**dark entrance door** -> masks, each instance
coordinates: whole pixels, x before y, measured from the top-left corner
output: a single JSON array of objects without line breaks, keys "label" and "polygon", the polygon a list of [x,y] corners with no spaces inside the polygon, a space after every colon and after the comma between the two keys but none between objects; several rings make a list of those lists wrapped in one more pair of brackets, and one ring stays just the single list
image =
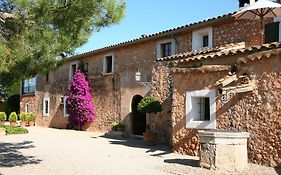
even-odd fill
[{"label": "dark entrance door", "polygon": [[146,115],[142,113],[140,113],[137,109],[138,104],[142,99],[143,97],[139,95],[135,95],[132,100],[131,106],[132,110],[133,124],[133,134],[136,135],[143,135],[146,129]]}]

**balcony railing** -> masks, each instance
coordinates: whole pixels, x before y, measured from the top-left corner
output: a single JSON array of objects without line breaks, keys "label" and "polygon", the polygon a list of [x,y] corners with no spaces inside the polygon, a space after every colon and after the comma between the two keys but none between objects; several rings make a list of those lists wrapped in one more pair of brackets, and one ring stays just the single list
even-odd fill
[{"label": "balcony railing", "polygon": [[23,87],[23,94],[30,94],[35,93],[36,87],[37,86],[33,85],[31,86],[27,86]]}]

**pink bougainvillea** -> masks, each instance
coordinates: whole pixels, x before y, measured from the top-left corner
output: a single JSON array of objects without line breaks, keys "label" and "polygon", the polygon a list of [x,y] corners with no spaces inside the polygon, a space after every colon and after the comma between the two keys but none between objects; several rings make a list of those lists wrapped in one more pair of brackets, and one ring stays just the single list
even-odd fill
[{"label": "pink bougainvillea", "polygon": [[67,110],[69,114],[69,119],[73,127],[77,128],[80,127],[87,122],[93,122],[94,118],[95,118],[94,113],[94,106],[93,106],[91,94],[88,82],[85,78],[84,74],[82,73],[78,70],[73,77],[69,85],[68,90],[67,106]]}]

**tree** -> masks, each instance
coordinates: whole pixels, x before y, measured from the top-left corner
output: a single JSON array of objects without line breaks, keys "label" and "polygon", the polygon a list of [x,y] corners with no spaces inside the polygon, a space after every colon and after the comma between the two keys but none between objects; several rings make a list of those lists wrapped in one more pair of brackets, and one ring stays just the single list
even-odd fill
[{"label": "tree", "polygon": [[73,126],[77,129],[81,129],[81,126],[87,122],[93,122],[94,118],[95,118],[94,113],[94,107],[92,103],[92,99],[90,90],[89,85],[83,73],[81,73],[79,69],[73,77],[72,80],[69,85],[68,90],[67,106],[67,110],[69,114],[69,120],[72,126]]},{"label": "tree", "polygon": [[100,30],[100,28],[119,22],[124,15],[125,2],[122,0],[38,0],[34,1],[26,0],[0,0],[0,84],[6,87],[12,84],[15,80],[28,78],[42,72],[43,73],[55,68],[68,56],[74,54],[75,49],[86,43],[89,37],[92,33]]}]

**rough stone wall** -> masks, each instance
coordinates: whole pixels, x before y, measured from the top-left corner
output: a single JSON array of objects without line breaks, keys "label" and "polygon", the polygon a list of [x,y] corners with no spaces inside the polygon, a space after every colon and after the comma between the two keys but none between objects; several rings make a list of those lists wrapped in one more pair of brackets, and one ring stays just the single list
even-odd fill
[{"label": "rough stone wall", "polygon": [[249,158],[253,163],[260,163],[271,166],[276,166],[281,167],[281,58],[280,55],[268,59],[264,59],[239,65],[238,69],[240,74],[247,73],[256,83],[257,89],[251,93],[238,94],[234,96],[225,104],[218,103],[217,108],[217,127],[220,129],[231,129],[249,132],[250,136],[248,144]]},{"label": "rough stone wall", "polygon": [[[251,162],[277,167],[281,167],[281,79],[281,57],[278,55],[244,64],[238,65],[239,75],[246,73],[256,82],[257,89],[252,92],[237,94],[231,97],[227,103],[221,103],[221,95],[217,94],[216,102],[217,106],[216,118],[217,124],[217,129],[228,130],[233,130],[249,132],[250,136],[248,144],[248,155]],[[185,129],[186,118],[185,109],[185,95],[186,91],[190,91],[215,88],[213,86],[216,81],[225,76],[227,72],[194,72],[190,73],[173,73],[172,118],[172,123],[173,131],[172,142],[174,150],[184,154],[197,155],[199,150],[197,129]]]},{"label": "rough stone wall", "polygon": [[152,84],[153,84],[151,92],[151,95],[155,97],[160,101],[162,105],[163,111],[157,114],[150,114],[149,117],[149,122],[150,128],[152,131],[157,133],[157,138],[159,142],[167,143],[171,143],[171,135],[172,131],[171,118],[171,108],[172,110],[171,101],[171,89],[172,85],[170,79],[171,79],[170,74],[170,70],[167,65],[160,63],[158,63],[158,65],[154,67],[153,72]]},{"label": "rough stone wall", "polygon": [[21,97],[20,106],[20,112],[25,112],[25,105],[28,104],[29,104],[29,111],[31,112],[35,112],[36,108],[36,105],[35,94],[31,94],[33,95],[25,95]]},{"label": "rough stone wall", "polygon": [[185,74],[179,73],[173,73],[172,76],[173,85],[172,106],[172,144],[174,151],[185,154],[196,156],[198,155],[199,145],[199,138],[198,134],[197,129],[186,129],[186,123],[185,96],[187,91],[192,91],[206,89],[214,89],[213,85],[216,81],[224,76],[227,72],[209,72],[205,74],[201,72],[186,72]]}]

